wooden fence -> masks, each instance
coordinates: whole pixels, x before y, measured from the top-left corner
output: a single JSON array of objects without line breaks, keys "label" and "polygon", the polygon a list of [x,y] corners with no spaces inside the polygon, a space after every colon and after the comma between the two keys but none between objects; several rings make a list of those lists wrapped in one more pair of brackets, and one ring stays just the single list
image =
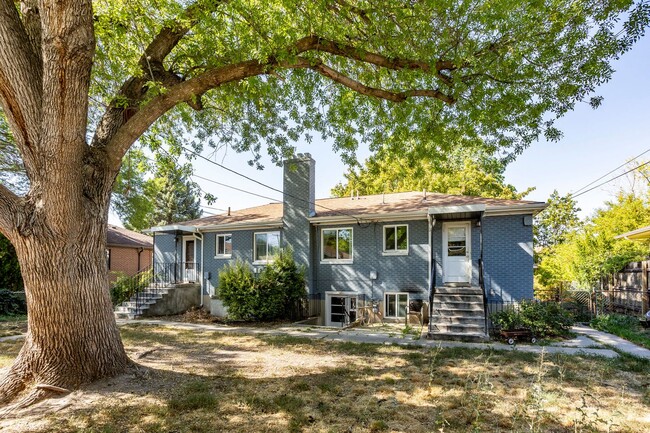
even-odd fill
[{"label": "wooden fence", "polygon": [[650,267],[650,260],[630,263],[619,272],[601,278],[600,288],[595,290],[594,295],[594,301],[597,314],[603,314],[613,312],[629,315],[639,316],[650,310],[650,293],[648,284]]}]

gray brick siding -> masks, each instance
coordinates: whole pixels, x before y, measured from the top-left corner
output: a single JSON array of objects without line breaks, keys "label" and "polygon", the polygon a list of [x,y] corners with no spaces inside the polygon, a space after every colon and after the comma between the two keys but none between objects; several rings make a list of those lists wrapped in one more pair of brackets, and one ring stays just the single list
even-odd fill
[{"label": "gray brick siding", "polygon": [[[426,221],[412,221],[404,222],[396,221],[356,225],[350,224],[319,226],[315,231],[317,245],[312,260],[314,271],[314,289],[312,295],[314,299],[324,300],[326,291],[345,291],[357,293],[361,301],[382,300],[384,292],[408,292],[410,300],[421,299],[428,299],[428,230]],[[353,228],[353,264],[321,263],[321,233],[324,228],[346,228]],[[408,224],[409,255],[383,255],[383,226],[394,224]],[[377,272],[377,279],[373,281],[369,278],[371,271]]]},{"label": "gray brick siding", "polygon": [[483,223],[484,241],[485,282],[490,300],[519,300],[533,297],[533,239],[532,226],[524,226],[524,215],[514,215],[512,216],[505,216],[485,217]]}]

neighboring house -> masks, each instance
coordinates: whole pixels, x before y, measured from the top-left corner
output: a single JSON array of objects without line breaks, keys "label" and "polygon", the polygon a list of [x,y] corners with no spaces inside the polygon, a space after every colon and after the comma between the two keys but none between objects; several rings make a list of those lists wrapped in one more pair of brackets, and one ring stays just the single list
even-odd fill
[{"label": "neighboring house", "polygon": [[410,312],[420,311],[425,321],[431,313],[430,333],[452,338],[462,333],[484,338],[486,318],[484,307],[487,300],[509,302],[533,297],[533,215],[546,207],[542,202],[496,199],[421,192],[413,192],[314,200],[314,161],[307,153],[285,163],[283,203],[274,203],[166,226],[153,227],[156,263],[174,263],[182,268],[183,280],[200,282],[205,296],[216,293],[219,270],[236,260],[242,260],[257,268],[264,266],[279,248],[291,245],[297,262],[307,267],[307,282],[311,313],[321,317],[321,324],[339,326],[354,320],[362,307],[374,306],[375,312],[385,320],[406,321]]},{"label": "neighboring house", "polygon": [[119,276],[123,275],[132,276],[145,269],[151,266],[152,262],[153,246],[153,237],[142,234],[119,227],[109,225],[107,232],[107,244],[106,255],[109,274],[109,282],[114,282]]}]

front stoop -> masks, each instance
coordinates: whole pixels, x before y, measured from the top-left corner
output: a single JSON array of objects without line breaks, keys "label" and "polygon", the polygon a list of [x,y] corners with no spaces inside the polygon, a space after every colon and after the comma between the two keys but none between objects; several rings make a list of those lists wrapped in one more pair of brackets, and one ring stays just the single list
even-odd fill
[{"label": "front stoop", "polygon": [[116,319],[132,319],[154,315],[176,314],[184,311],[196,303],[194,299],[185,299],[187,296],[177,292],[195,291],[199,300],[198,293],[200,288],[198,284],[188,283],[183,284],[170,284],[163,287],[148,286],[138,296],[140,300],[139,305],[136,301],[136,295],[132,296],[130,300],[122,303],[115,308],[114,312]]},{"label": "front stoop", "polygon": [[482,342],[489,339],[485,326],[482,291],[480,287],[458,287],[444,286],[437,287],[433,302],[432,313],[427,338],[434,340],[447,340],[477,342]]}]

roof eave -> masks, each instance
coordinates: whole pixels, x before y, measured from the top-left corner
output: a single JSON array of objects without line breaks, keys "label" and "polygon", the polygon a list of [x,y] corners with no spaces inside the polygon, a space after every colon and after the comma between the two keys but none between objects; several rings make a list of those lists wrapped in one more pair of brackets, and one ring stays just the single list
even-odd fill
[{"label": "roof eave", "polygon": [[393,221],[398,220],[402,221],[411,220],[422,220],[427,218],[427,214],[426,210],[420,210],[416,211],[402,212],[380,213],[357,215],[341,215],[314,217],[308,219],[311,224],[343,223],[356,222],[360,220],[367,221]]}]

